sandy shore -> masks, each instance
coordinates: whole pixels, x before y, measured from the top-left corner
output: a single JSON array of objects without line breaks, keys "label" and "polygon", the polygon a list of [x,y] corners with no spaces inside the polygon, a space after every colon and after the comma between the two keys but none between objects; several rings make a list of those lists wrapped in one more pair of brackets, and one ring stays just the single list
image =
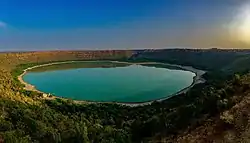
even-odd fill
[{"label": "sandy shore", "polygon": [[[154,102],[154,101],[158,101],[159,102],[180,94],[185,93],[191,88],[195,85],[199,83],[204,83],[205,81],[202,77],[202,75],[206,73],[205,71],[196,69],[190,66],[185,66],[170,64],[154,62],[148,62],[132,63],[128,62],[112,61],[108,61],[110,62],[117,63],[132,64],[136,64],[140,65],[149,64],[155,65],[156,64],[161,65],[172,66],[185,70],[190,71],[196,74],[196,75],[194,78],[193,82],[190,86],[185,88],[178,92],[170,96],[156,100],[151,101],[147,102],[137,103],[126,103],[108,102],[94,102],[82,101],[74,100],[75,103],[114,103],[122,105],[124,105],[132,107],[148,105]],[[25,86],[24,88],[25,90],[38,92],[43,94],[46,99],[50,99],[61,98],[59,97],[53,97],[49,98],[48,94],[38,90],[32,85],[28,83],[27,83],[23,80],[23,76],[27,73],[27,71],[32,69],[46,66],[64,64],[68,63],[81,62],[99,62],[97,61],[67,61],[65,62],[57,62],[39,65],[27,68],[28,69],[23,70],[23,72],[22,74],[18,76],[18,80]]]}]

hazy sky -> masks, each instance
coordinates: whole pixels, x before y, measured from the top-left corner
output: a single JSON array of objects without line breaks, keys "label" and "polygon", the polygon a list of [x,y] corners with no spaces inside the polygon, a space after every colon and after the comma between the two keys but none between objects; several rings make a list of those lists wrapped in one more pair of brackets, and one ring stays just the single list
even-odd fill
[{"label": "hazy sky", "polygon": [[[206,48],[213,46],[229,48],[250,48],[248,40],[250,41],[250,11],[248,6],[250,2],[249,0],[0,0],[0,51],[9,50],[7,51],[18,50],[44,50],[67,49],[130,49],[153,48],[166,48],[183,47]],[[248,23],[245,19],[249,19],[249,27]]]}]

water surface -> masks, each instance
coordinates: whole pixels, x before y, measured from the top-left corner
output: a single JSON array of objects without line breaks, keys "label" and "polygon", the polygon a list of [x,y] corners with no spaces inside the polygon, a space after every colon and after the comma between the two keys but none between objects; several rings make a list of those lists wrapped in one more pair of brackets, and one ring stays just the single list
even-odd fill
[{"label": "water surface", "polygon": [[112,101],[119,102],[142,102],[154,100],[169,96],[191,85],[195,74],[191,72],[178,69],[171,69],[149,66],[107,63],[103,62],[104,63],[85,62],[87,63],[75,64],[77,63],[71,64],[56,65],[35,69],[30,71],[23,77],[25,81],[35,86],[38,90],[58,96],[73,99],[79,100],[102,101],[108,102]]}]

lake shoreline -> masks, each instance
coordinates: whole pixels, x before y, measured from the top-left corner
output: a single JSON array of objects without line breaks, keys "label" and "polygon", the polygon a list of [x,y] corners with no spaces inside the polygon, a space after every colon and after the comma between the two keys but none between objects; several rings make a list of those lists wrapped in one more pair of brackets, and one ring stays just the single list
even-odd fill
[{"label": "lake shoreline", "polygon": [[[200,83],[204,83],[205,81],[202,77],[202,75],[206,73],[205,71],[196,69],[190,66],[184,66],[172,64],[163,63],[155,62],[140,62],[136,63],[117,61],[108,61],[106,62],[120,63],[129,64],[146,65],[144,64],[151,65],[156,65],[171,66],[195,73],[192,84],[189,86],[171,95],[164,98],[152,100],[151,101],[139,102],[131,102],[127,103],[117,102],[97,102],[82,100],[72,100],[76,103],[87,103],[91,104],[96,103],[105,103],[116,104],[133,107],[148,105],[149,105],[154,102],[160,102],[164,100],[168,99],[172,97],[180,94],[185,93],[195,85]],[[27,68],[23,70],[22,75],[21,73],[18,77],[18,79],[24,86],[24,88],[25,90],[37,92],[43,94],[43,98],[46,99],[54,99],[58,98],[63,99],[68,99],[66,98],[55,96],[50,97],[50,94],[37,90],[36,87],[28,83],[23,80],[23,76],[27,73],[27,71],[32,69],[46,66],[55,65],[65,64],[79,62],[99,62],[97,61],[66,61],[64,62],[56,62],[45,64],[38,65]]]}]

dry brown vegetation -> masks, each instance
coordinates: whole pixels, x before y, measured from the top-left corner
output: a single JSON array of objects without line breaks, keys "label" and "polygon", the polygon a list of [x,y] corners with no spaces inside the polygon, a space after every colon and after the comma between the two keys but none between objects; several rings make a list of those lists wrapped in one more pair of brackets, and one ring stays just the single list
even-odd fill
[{"label": "dry brown vegetation", "polygon": [[106,51],[54,51],[34,52],[22,52],[4,53],[0,53],[0,66],[5,68],[12,68],[17,65],[19,64],[28,63],[39,63],[46,62],[59,61],[78,60],[86,60],[105,59],[114,59],[127,58],[132,55],[132,51],[114,50],[108,50]]},{"label": "dry brown vegetation", "polygon": [[179,135],[174,139],[162,139],[161,142],[168,142],[171,140],[171,142],[190,143],[198,143],[196,142],[203,143],[209,142],[224,143],[249,143],[250,141],[250,95],[248,95],[242,99],[242,101],[230,109],[225,111],[219,116],[217,116],[206,121],[200,126],[193,130]]}]

